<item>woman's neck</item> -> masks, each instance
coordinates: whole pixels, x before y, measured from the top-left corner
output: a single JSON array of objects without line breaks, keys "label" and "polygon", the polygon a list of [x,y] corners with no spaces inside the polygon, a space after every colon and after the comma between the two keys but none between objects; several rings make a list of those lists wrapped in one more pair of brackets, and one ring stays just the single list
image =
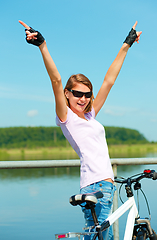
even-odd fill
[{"label": "woman's neck", "polygon": [[85,115],[85,114],[86,113],[77,111],[74,109],[75,110],[71,109],[74,113],[78,115],[78,117],[79,117],[86,120]]}]

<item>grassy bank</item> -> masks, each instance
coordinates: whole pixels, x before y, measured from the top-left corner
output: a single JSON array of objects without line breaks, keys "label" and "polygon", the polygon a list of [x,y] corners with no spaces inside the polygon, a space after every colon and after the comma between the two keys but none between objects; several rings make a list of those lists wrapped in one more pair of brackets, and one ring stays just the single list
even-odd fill
[{"label": "grassy bank", "polygon": [[[61,147],[51,148],[45,147],[43,148],[36,148],[32,149],[26,148],[8,149],[2,148],[0,150],[0,159],[1,161],[8,160],[41,160],[68,159],[75,159],[79,157],[71,147]],[[152,153],[157,154],[157,144],[153,144],[149,143],[150,144],[145,144],[125,145],[110,145],[109,148],[110,157],[112,158],[129,157],[146,157],[149,153],[154,154]]]},{"label": "grassy bank", "polygon": [[149,154],[154,155],[156,155],[157,153],[157,143],[150,143],[146,144],[142,144],[126,145],[110,145],[109,148],[110,157],[113,158],[118,158],[122,157],[124,158],[141,157],[145,157],[149,155]]},{"label": "grassy bank", "polygon": [[74,159],[78,158],[78,157],[74,150],[70,147],[61,147],[51,148],[45,147],[43,148],[38,148],[30,149],[26,148],[12,149],[0,149],[0,160],[40,160],[45,160],[66,159]]}]

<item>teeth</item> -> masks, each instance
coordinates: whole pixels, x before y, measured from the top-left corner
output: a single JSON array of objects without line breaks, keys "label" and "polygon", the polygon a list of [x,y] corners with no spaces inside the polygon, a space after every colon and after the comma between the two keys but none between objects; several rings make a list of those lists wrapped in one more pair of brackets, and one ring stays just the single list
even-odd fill
[{"label": "teeth", "polygon": [[83,106],[85,105],[85,103],[83,104],[78,103],[78,105]]}]

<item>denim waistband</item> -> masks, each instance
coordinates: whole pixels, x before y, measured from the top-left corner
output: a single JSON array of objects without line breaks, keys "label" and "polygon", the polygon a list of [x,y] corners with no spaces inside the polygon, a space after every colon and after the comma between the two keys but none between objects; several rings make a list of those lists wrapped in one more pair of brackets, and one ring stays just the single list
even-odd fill
[{"label": "denim waistband", "polygon": [[83,189],[81,190],[88,188],[94,189],[98,187],[107,188],[105,187],[110,187],[111,189],[115,188],[116,189],[115,185],[113,183],[103,180],[96,182],[89,185],[80,189],[80,190]]}]

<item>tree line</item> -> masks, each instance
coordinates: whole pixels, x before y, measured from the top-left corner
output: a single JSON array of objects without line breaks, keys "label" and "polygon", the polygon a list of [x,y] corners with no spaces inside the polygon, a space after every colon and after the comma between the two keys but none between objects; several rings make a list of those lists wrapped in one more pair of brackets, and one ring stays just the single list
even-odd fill
[{"label": "tree line", "polygon": [[[25,148],[46,147],[54,147],[65,146],[69,145],[62,132],[60,128],[58,127],[10,127],[8,128],[0,128],[0,148]],[[114,144],[129,144],[144,143],[148,143],[148,140],[140,133],[136,130],[126,128],[114,127],[105,127],[105,129],[107,141],[109,145]]]}]

